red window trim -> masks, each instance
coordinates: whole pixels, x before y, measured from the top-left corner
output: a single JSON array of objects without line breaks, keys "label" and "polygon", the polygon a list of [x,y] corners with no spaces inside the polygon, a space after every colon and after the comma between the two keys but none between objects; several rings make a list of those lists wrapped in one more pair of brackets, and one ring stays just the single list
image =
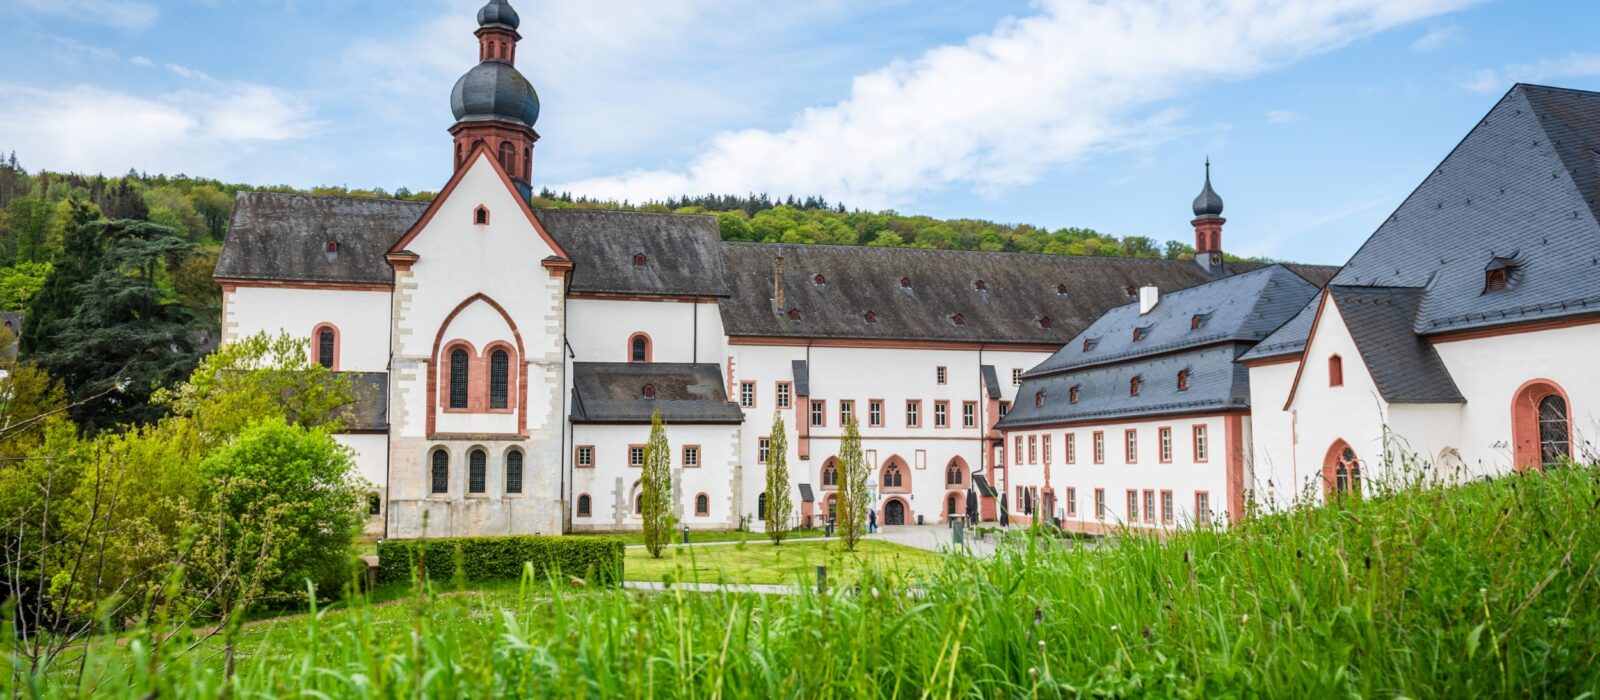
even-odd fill
[{"label": "red window trim", "polygon": [[909,418],[912,413],[911,409],[914,405],[916,408],[915,415],[917,420],[914,424],[907,420],[906,428],[916,428],[920,429],[924,425],[922,407],[924,402],[920,399],[908,399],[906,402],[906,417]]},{"label": "red window trim", "polygon": [[1096,520],[1105,520],[1106,505],[1105,488],[1096,488],[1094,491],[1094,502],[1093,506]]},{"label": "red window trim", "polygon": [[1064,464],[1076,464],[1076,448],[1075,433],[1069,432],[1063,434]]},{"label": "red window trim", "polygon": [[[827,428],[827,422],[826,400],[812,398],[808,400],[808,414],[805,418],[809,427],[816,428]],[[820,417],[820,420],[813,419]]]},{"label": "red window trim", "polygon": [[[481,352],[466,340],[457,339],[442,343],[440,354],[436,361],[443,370],[439,372],[438,409],[449,414],[514,414],[519,410],[521,397],[520,386],[522,365],[515,346],[508,341],[496,340],[487,344]],[[507,404],[506,408],[490,408],[489,394],[490,384],[490,356],[496,349],[505,351],[508,355]],[[450,355],[458,348],[466,351],[468,373],[467,408],[455,408],[450,406]]]},{"label": "red window trim", "polygon": [[1130,524],[1135,524],[1140,521],[1140,517],[1134,512],[1140,509],[1142,503],[1140,499],[1140,491],[1137,489],[1127,489],[1125,492],[1125,515],[1126,521]]},{"label": "red window trim", "polygon": [[633,356],[633,345],[635,340],[642,337],[645,341],[645,359],[641,362],[646,363],[653,363],[653,339],[647,332],[639,331],[630,335],[625,346],[625,358],[628,363],[635,363],[640,361],[635,360]]},{"label": "red window trim", "polygon": [[[973,428],[977,427],[977,408],[978,402],[974,401],[963,401],[962,408],[962,428]],[[972,420],[971,424],[967,424],[968,407],[972,408],[971,412]]]},{"label": "red window trim", "polygon": [[474,208],[473,219],[473,225],[478,226],[485,226],[490,224],[490,210],[484,205],[481,204]]},{"label": "red window trim", "polygon": [[1159,505],[1156,502],[1155,490],[1151,489],[1144,489],[1143,494],[1145,499],[1143,503],[1145,507],[1143,515],[1145,524],[1154,524],[1156,521],[1156,515],[1152,511],[1156,510],[1153,506]]},{"label": "red window trim", "polygon": [[[710,504],[709,493],[701,492],[696,494],[694,501],[694,515],[697,517],[709,517]],[[702,511],[699,506],[702,498],[705,498],[706,509]]]},{"label": "red window trim", "polygon": [[[1210,492],[1205,490],[1200,490],[1195,492],[1194,501],[1194,513],[1193,518],[1196,525],[1206,523],[1210,520],[1206,516],[1205,510],[1211,510],[1210,505]],[[1200,505],[1200,499],[1203,495],[1207,501],[1207,507],[1203,510]]]},{"label": "red window trim", "polygon": [[[484,412],[495,414],[509,414],[518,411],[521,396],[517,390],[522,366],[514,346],[505,341],[493,341],[485,347],[481,361],[482,387]],[[507,355],[508,360],[507,377],[507,403],[505,408],[490,408],[490,387],[492,378],[490,374],[492,367],[491,358],[494,350],[503,350]]]},{"label": "red window trim", "polygon": [[[1173,435],[1171,426],[1158,426],[1158,463],[1167,464],[1172,463],[1175,451],[1175,447],[1172,436]],[[1165,450],[1163,450],[1163,438],[1165,441]]]},{"label": "red window trim", "polygon": [[854,417],[856,414],[855,407],[856,401],[851,399],[843,399],[839,401],[839,425],[842,429],[847,423],[846,416]]},{"label": "red window trim", "polygon": [[311,356],[313,364],[320,364],[321,359],[318,355],[320,351],[320,334],[323,329],[333,330],[333,344],[332,361],[329,369],[335,371],[340,370],[341,348],[341,334],[339,328],[331,322],[322,322],[313,327],[311,338]]},{"label": "red window trim", "polygon": [[[575,517],[586,518],[593,517],[593,508],[592,506],[593,500],[588,493],[580,493],[574,501],[574,509]],[[584,499],[589,499],[590,508],[588,513],[583,512],[581,505]]]},{"label": "red window trim", "polygon": [[[937,429],[949,429],[951,426],[950,413],[950,402],[947,400],[936,400],[934,403],[934,427]],[[940,426],[938,418],[939,417],[938,410],[941,406],[944,410],[944,424]]]},{"label": "red window trim", "polygon": [[[1176,515],[1176,502],[1173,490],[1160,490],[1157,495],[1161,521],[1164,524],[1170,525],[1175,523]],[[1169,501],[1171,502],[1171,508],[1166,507]]]},{"label": "red window trim", "polygon": [[[700,445],[696,444],[686,444],[681,447],[681,463],[684,468],[690,468],[697,469],[704,465],[704,452]],[[688,453],[692,448],[696,453],[696,462],[693,466],[689,464]]]},{"label": "red window trim", "polygon": [[1075,487],[1065,487],[1066,513],[1067,517],[1076,518],[1077,516],[1076,491]]},{"label": "red window trim", "polygon": [[1328,361],[1329,386],[1335,388],[1344,386],[1344,382],[1342,356],[1336,353],[1329,356]]},{"label": "red window trim", "polygon": [[[886,418],[885,414],[886,408],[886,401],[880,398],[868,399],[868,409],[869,427],[884,427],[886,423]],[[877,416],[875,420],[872,414],[873,403],[877,404],[878,409]]]},{"label": "red window trim", "polygon": [[[1207,463],[1209,460],[1210,447],[1209,432],[1205,424],[1197,424],[1192,426],[1191,432],[1192,436],[1192,455],[1195,462],[1200,463]],[[1200,437],[1202,432],[1206,433],[1206,439],[1207,443],[1205,453],[1202,457],[1200,449]]]},{"label": "red window trim", "polygon": [[[758,405],[758,395],[757,382],[753,381],[740,381],[739,388],[738,402],[742,408],[756,408]],[[745,385],[750,387],[750,402],[748,405],[744,403],[744,390]]]},{"label": "red window trim", "polygon": [[[597,460],[597,453],[594,445],[575,445],[573,453],[573,463],[575,468],[591,469],[595,467],[595,463]],[[588,464],[584,464],[580,459],[581,451],[585,449],[589,450],[590,459]],[[526,477],[526,461],[525,463],[525,479]]]},{"label": "red window trim", "polygon": [[1093,464],[1105,464],[1105,458],[1104,431],[1094,431],[1091,446],[1092,458]]},{"label": "red window trim", "polygon": [[[647,445],[643,444],[630,444],[625,455],[629,468],[641,468],[645,465],[643,460],[647,458]],[[641,450],[641,462],[637,465],[633,464],[632,459],[632,455],[635,448]]]},{"label": "red window trim", "polygon": [[[775,382],[775,401],[779,409],[785,410],[793,408],[795,404],[795,399],[792,382],[786,381]],[[787,397],[787,405],[784,405],[784,392],[779,390],[785,387],[788,388]]]},{"label": "red window trim", "polygon": [[1124,442],[1125,460],[1127,464],[1138,464],[1138,440],[1137,429],[1130,428],[1124,430]]}]

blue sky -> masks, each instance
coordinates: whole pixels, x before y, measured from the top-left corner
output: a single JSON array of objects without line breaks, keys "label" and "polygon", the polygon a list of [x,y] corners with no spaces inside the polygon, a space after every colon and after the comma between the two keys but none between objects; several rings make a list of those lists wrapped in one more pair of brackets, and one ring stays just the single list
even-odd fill
[{"label": "blue sky", "polygon": [[[534,185],[634,200],[708,191],[821,194],[852,206],[1189,240],[1188,204],[1199,189],[1203,158],[1212,157],[1215,187],[1227,202],[1225,248],[1237,253],[1323,263],[1341,263],[1509,87],[1518,80],[1600,90],[1600,50],[1592,41],[1600,3],[1550,0],[1035,0],[813,0],[799,4],[749,0],[512,0],[524,19],[519,64],[543,99]],[[479,0],[8,0],[0,15],[0,150],[15,150],[26,167],[98,172],[182,172],[251,183],[437,189],[449,175],[448,88],[476,59],[473,16]]]}]

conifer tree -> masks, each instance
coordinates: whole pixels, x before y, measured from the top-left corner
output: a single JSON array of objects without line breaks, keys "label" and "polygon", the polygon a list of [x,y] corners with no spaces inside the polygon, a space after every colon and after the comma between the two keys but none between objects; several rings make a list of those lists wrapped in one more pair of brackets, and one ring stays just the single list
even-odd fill
[{"label": "conifer tree", "polygon": [[865,532],[869,494],[868,489],[869,471],[862,452],[858,423],[853,415],[846,423],[837,466],[839,473],[838,514],[837,533],[843,540],[847,549],[853,551]]},{"label": "conifer tree", "polygon": [[653,558],[660,558],[664,549],[670,538],[672,528],[670,503],[671,497],[671,451],[666,437],[663,418],[659,409],[653,413],[650,437],[645,448],[643,471],[641,482],[641,513],[646,548]]},{"label": "conifer tree", "polygon": [[766,472],[766,486],[765,491],[767,499],[765,525],[768,536],[775,545],[780,545],[788,533],[789,523],[793,510],[787,465],[787,445],[785,427],[780,413],[775,412],[771,432]]}]

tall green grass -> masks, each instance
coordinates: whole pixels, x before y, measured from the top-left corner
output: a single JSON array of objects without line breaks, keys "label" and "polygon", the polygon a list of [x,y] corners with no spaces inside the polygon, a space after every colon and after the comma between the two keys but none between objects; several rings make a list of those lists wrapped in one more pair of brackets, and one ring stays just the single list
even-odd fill
[{"label": "tall green grass", "polygon": [[377,607],[355,598],[339,608],[251,629],[236,678],[227,682],[211,647],[180,654],[181,637],[152,658],[146,633],[120,644],[107,638],[44,676],[12,678],[23,695],[189,698],[310,695],[325,697],[934,697],[1578,697],[1600,687],[1599,471],[1576,468],[1446,488],[1417,486],[1387,491],[1384,496],[1256,518],[1233,530],[1180,533],[1165,540],[1130,535],[1097,549],[1046,538],[1004,548],[990,561],[949,555],[933,574],[913,579],[868,573],[858,587],[769,596],[579,588],[555,580],[469,594],[441,595],[423,589],[397,603]]}]

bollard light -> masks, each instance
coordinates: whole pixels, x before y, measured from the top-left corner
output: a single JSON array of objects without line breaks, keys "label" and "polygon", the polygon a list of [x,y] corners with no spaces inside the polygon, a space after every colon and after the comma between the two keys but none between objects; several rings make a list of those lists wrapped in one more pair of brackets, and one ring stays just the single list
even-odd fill
[{"label": "bollard light", "polygon": [[682,530],[682,543],[686,545],[689,544],[689,539],[690,533],[689,529],[686,524]]},{"label": "bollard light", "polygon": [[820,565],[816,567],[817,577],[817,591],[819,594],[824,592],[826,587],[826,566]]}]

